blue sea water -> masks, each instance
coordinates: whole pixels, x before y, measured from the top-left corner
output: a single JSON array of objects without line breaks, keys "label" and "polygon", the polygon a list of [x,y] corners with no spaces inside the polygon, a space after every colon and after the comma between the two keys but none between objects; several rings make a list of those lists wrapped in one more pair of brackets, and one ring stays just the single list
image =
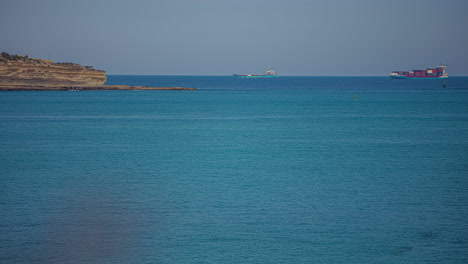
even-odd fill
[{"label": "blue sea water", "polygon": [[116,91],[0,92],[0,263],[468,263],[468,77],[450,77],[445,88],[439,80],[393,80],[383,77],[283,77],[271,79],[234,79],[229,76],[109,76],[108,84],[197,87],[197,91]]}]

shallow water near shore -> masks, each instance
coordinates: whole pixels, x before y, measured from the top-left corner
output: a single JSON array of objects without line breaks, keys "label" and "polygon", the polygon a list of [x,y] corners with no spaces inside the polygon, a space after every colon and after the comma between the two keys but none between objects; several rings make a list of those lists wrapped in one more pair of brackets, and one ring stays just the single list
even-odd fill
[{"label": "shallow water near shore", "polygon": [[0,263],[468,263],[468,77],[450,77],[443,89],[441,80],[393,80],[383,77],[283,77],[268,79],[235,79],[230,76],[109,76],[108,84],[190,87],[197,91],[84,91],[0,92]]}]

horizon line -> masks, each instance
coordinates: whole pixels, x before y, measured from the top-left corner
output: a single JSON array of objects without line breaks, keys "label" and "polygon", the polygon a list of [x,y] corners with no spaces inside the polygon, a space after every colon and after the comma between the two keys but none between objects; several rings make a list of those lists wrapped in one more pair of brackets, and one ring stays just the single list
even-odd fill
[{"label": "horizon line", "polygon": [[[228,75],[208,74],[110,74],[106,73],[107,76],[212,76],[225,77],[230,76],[230,77],[234,76],[232,74]],[[278,75],[278,77],[390,77],[387,75]],[[452,75],[448,77],[468,77],[468,75]]]}]

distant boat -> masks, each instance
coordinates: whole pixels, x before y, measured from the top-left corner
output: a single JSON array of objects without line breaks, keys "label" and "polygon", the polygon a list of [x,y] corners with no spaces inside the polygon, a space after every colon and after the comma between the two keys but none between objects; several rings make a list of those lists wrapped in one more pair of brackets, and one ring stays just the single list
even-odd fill
[{"label": "distant boat", "polygon": [[440,66],[436,66],[435,68],[429,68],[425,70],[402,71],[392,71],[389,76],[390,78],[395,79],[447,79],[448,77],[448,73],[446,72],[446,68],[445,64]]},{"label": "distant boat", "polygon": [[234,77],[241,78],[273,78],[278,77],[277,73],[270,67],[270,70],[266,71],[266,73],[264,74],[233,74]]}]

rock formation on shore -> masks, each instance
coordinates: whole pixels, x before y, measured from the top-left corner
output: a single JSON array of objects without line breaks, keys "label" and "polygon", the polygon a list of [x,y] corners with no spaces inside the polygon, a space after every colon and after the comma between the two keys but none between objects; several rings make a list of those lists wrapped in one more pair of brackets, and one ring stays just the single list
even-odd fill
[{"label": "rock formation on shore", "polygon": [[0,55],[0,91],[25,90],[33,90],[37,91],[44,90],[195,90],[195,88],[169,87],[127,86],[129,85],[104,85],[107,79],[105,71],[95,69],[91,66],[84,66],[74,63],[61,63],[43,59],[34,59],[27,56],[11,55],[3,51]]},{"label": "rock formation on shore", "polygon": [[11,55],[3,51],[0,56],[0,86],[6,87],[19,86],[26,86],[63,87],[68,86],[72,87],[77,86],[97,86],[104,85],[107,79],[105,71],[95,69],[91,66],[84,66],[74,63],[56,63],[50,60],[30,58],[26,56]]}]

